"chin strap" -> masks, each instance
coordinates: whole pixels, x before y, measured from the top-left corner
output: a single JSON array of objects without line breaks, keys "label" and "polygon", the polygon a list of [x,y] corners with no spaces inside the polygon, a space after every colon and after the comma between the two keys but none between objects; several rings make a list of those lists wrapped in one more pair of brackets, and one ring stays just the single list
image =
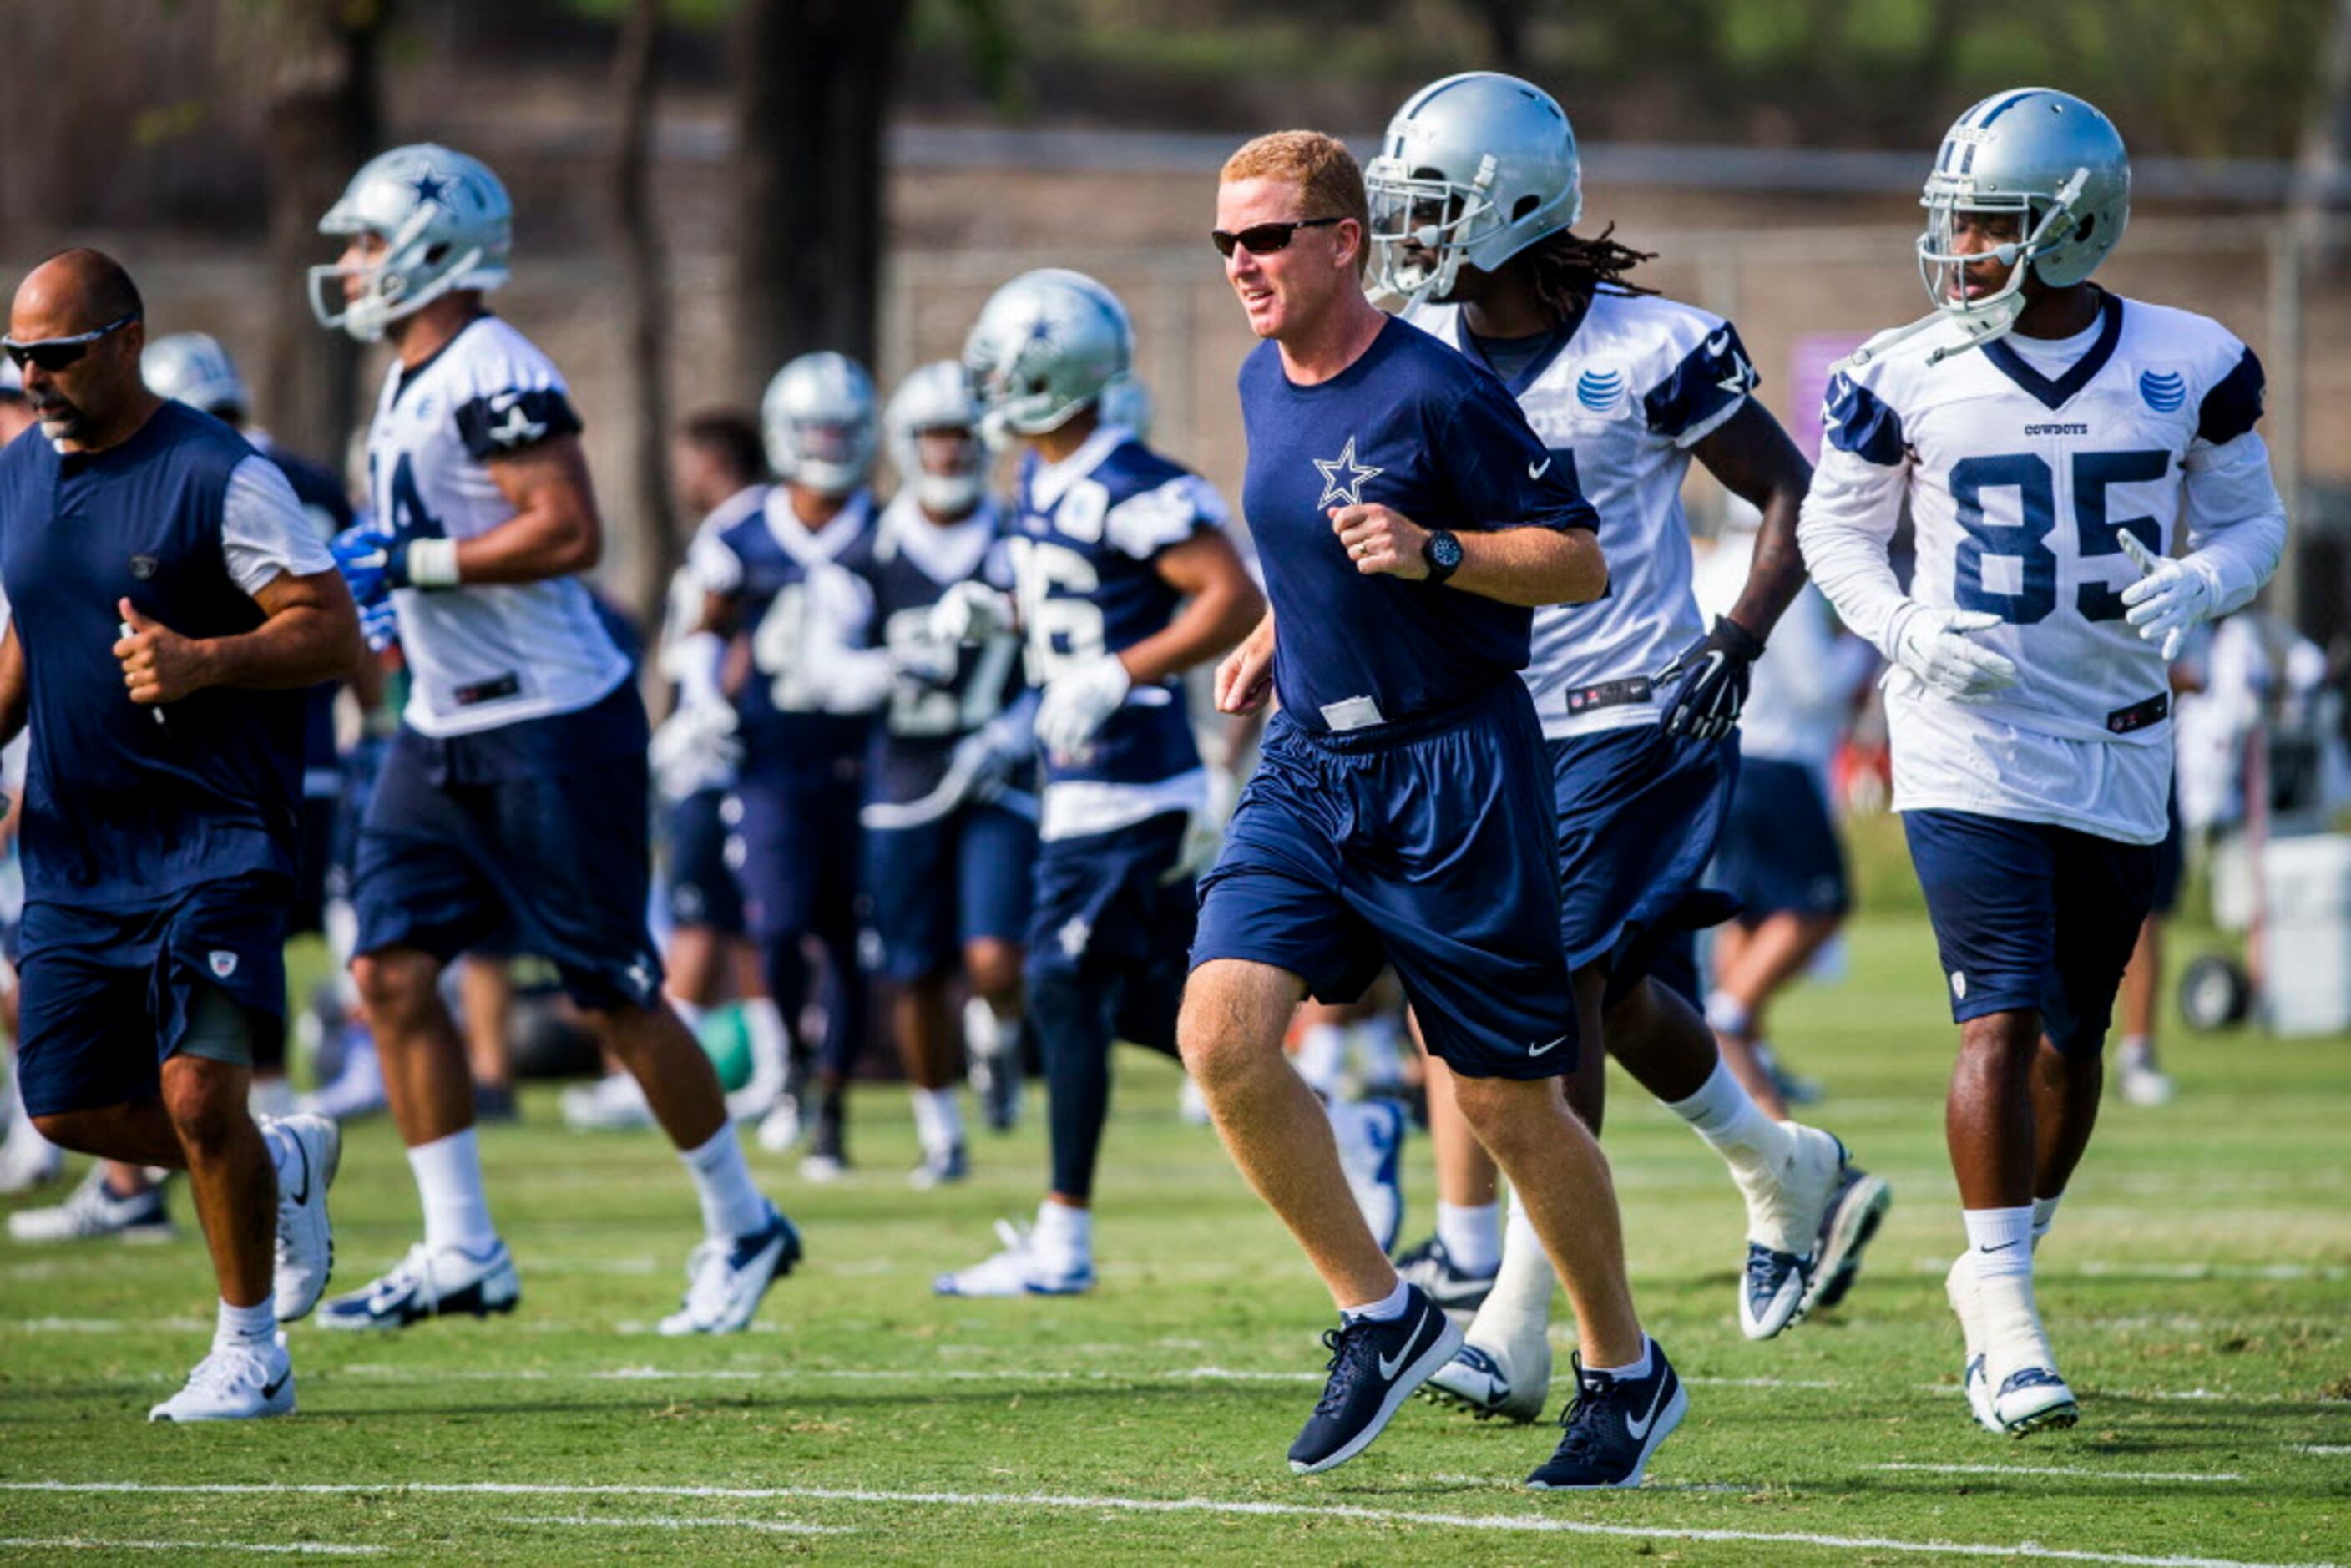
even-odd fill
[{"label": "chin strap", "polygon": [[1959,341],[1938,346],[1927,356],[1929,368],[1943,360],[1986,344],[2010,333],[2027,303],[2020,290],[1980,308],[1965,312],[1937,310],[1906,326],[1876,335],[1857,350],[1830,366],[1831,376],[1863,367],[1886,357],[1896,345],[1945,322],[1957,322],[1964,337]]}]

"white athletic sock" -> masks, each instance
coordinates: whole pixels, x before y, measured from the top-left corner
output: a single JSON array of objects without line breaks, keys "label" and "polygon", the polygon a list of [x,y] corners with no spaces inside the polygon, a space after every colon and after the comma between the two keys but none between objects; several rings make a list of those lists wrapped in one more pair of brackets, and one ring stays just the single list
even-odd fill
[{"label": "white athletic sock", "polygon": [[216,1351],[242,1346],[250,1348],[266,1346],[273,1341],[277,1327],[274,1307],[274,1294],[266,1294],[262,1301],[255,1305],[243,1307],[233,1305],[224,1299],[219,1301],[214,1346]]},{"label": "white athletic sock", "polygon": [[1650,1376],[1654,1371],[1653,1342],[1645,1333],[1641,1353],[1636,1361],[1621,1367],[1585,1366],[1584,1371],[1602,1373],[1615,1378],[1637,1381]]},{"label": "white athletic sock", "polygon": [[666,999],[671,1009],[686,1027],[689,1032],[698,1035],[706,1010],[701,1005],[675,996],[667,996]]},{"label": "white athletic sock", "polygon": [[926,1155],[943,1157],[962,1142],[964,1132],[957,1092],[952,1086],[939,1089],[911,1088],[911,1101],[920,1145]]},{"label": "white athletic sock", "polygon": [[1750,1181],[1776,1182],[1795,1151],[1795,1138],[1787,1127],[1764,1114],[1739,1080],[1718,1060],[1710,1075],[1697,1092],[1667,1106],[1727,1161],[1744,1186]]},{"label": "white athletic sock", "polygon": [[406,1151],[423,1204],[426,1246],[435,1249],[455,1247],[478,1257],[496,1246],[499,1239],[488,1209],[475,1128],[469,1128]]},{"label": "white athletic sock", "polygon": [[1298,1073],[1319,1093],[1328,1096],[1336,1092],[1344,1064],[1347,1039],[1345,1028],[1324,1022],[1309,1027],[1301,1033],[1300,1046],[1292,1060]]},{"label": "white athletic sock", "polygon": [[1402,1317],[1408,1304],[1410,1288],[1399,1278],[1392,1291],[1379,1301],[1364,1305],[1342,1308],[1342,1316],[1347,1321],[1395,1322]]},{"label": "white athletic sock", "polygon": [[732,1240],[765,1228],[770,1206],[754,1183],[734,1124],[728,1121],[704,1145],[679,1153],[695,1185],[707,1238],[716,1240]]},{"label": "white athletic sock", "polygon": [[1071,1262],[1091,1260],[1092,1211],[1048,1200],[1040,1204],[1031,1240],[1056,1261]]},{"label": "white athletic sock", "polygon": [[1978,1308],[1984,1333],[1988,1376],[1996,1390],[2011,1372],[2024,1366],[2049,1364],[2050,1356],[2038,1318],[2033,1289],[2031,1237],[2032,1208],[2028,1205],[1993,1209],[1962,1211],[1978,1291]]},{"label": "white athletic sock", "polygon": [[1515,1190],[1510,1194],[1499,1266],[1494,1287],[1474,1319],[1469,1331],[1472,1343],[1489,1347],[1508,1347],[1531,1336],[1539,1340],[1546,1333],[1556,1276],[1541,1240]]},{"label": "white athletic sock", "polygon": [[1457,1269],[1471,1276],[1493,1273],[1499,1263],[1502,1249],[1501,1207],[1499,1201],[1475,1206],[1454,1205],[1441,1200],[1437,1204],[1436,1233]]},{"label": "white athletic sock", "polygon": [[2032,1240],[2036,1250],[2040,1241],[2051,1229],[2062,1198],[2062,1195],[2045,1198],[2036,1197],[2032,1207]]},{"label": "white athletic sock", "polygon": [[1751,1019],[1748,1009],[1728,992],[1718,989],[1709,992],[1704,1004],[1704,1017],[1708,1027],[1719,1033],[1737,1037],[1745,1037],[1750,1029]]},{"label": "white athletic sock", "polygon": [[1365,1082],[1382,1088],[1402,1084],[1404,1077],[1404,1060],[1400,1042],[1401,1024],[1395,1016],[1382,1012],[1358,1025],[1355,1033],[1359,1060]]}]

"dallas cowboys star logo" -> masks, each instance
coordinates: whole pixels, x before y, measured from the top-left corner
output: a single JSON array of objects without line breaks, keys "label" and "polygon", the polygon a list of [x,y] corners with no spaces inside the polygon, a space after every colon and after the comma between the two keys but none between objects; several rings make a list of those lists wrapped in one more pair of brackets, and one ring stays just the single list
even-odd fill
[{"label": "dallas cowboys star logo", "polygon": [[454,212],[454,204],[445,194],[454,181],[437,175],[428,168],[409,183],[418,204],[431,203]]},{"label": "dallas cowboys star logo", "polygon": [[1312,460],[1324,479],[1324,488],[1317,507],[1326,509],[1335,505],[1362,505],[1361,491],[1364,484],[1384,471],[1381,468],[1361,465],[1355,460],[1355,439],[1352,436],[1336,460]]}]

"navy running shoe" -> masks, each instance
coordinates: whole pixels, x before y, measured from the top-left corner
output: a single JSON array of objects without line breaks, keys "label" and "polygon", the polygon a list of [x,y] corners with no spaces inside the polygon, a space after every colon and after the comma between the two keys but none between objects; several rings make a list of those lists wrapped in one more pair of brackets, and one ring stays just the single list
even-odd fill
[{"label": "navy running shoe", "polygon": [[413,1246],[393,1269],[361,1290],[325,1302],[316,1316],[319,1327],[335,1330],[397,1330],[432,1317],[465,1314],[479,1317],[513,1312],[519,1297],[519,1281],[506,1245],[501,1240],[479,1257],[455,1247]]},{"label": "navy running shoe", "polygon": [[1288,1453],[1291,1470],[1299,1474],[1320,1473],[1347,1462],[1374,1441],[1403,1403],[1462,1346],[1462,1333],[1421,1289],[1408,1286],[1405,1310],[1395,1320],[1351,1319],[1322,1336],[1331,1354],[1325,1391]]},{"label": "navy running shoe", "polygon": [[1688,1408],[1685,1389],[1663,1350],[1651,1340],[1651,1372],[1646,1378],[1635,1379],[1588,1370],[1575,1358],[1578,1395],[1560,1417],[1565,1433],[1552,1457],[1529,1477],[1526,1484],[1533,1490],[1593,1490],[1638,1487],[1655,1448],[1679,1425]]},{"label": "navy running shoe", "polygon": [[1864,1250],[1876,1235],[1893,1200],[1889,1183],[1848,1163],[1841,1173],[1839,1184],[1827,1208],[1815,1246],[1816,1267],[1824,1280],[1810,1310],[1830,1309],[1840,1303],[1860,1273]]}]

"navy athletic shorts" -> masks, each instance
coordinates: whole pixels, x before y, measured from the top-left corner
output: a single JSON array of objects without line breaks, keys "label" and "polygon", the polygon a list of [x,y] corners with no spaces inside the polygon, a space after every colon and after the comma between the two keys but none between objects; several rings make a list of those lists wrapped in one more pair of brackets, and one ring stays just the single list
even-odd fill
[{"label": "navy athletic shorts", "polygon": [[649,879],[647,723],[634,684],[627,681],[587,709],[440,740],[403,727],[391,745],[361,825],[356,868],[357,952],[414,947],[445,962],[468,950],[525,952],[554,964],[567,993],[584,1009],[653,1005],[660,996],[663,970],[647,929]]},{"label": "navy athletic shorts", "polygon": [[2161,846],[2123,843],[2067,828],[1942,810],[1905,812],[1906,833],[1932,920],[1956,1023],[1998,1012],[2039,1009],[2049,1039],[2067,1055],[2095,1055],[2102,1046],[2117,989],[2151,900]]},{"label": "navy athletic shorts", "polygon": [[1750,757],[1742,759],[1728,822],[1718,848],[1711,881],[1742,903],[1742,919],[1750,925],[1782,913],[1807,915],[1842,915],[1849,907],[1850,894],[1844,856],[1833,821],[1824,787],[1811,768],[1795,761]]},{"label": "navy athletic shorts", "polygon": [[19,1075],[26,1109],[34,1115],[95,1109],[158,1096],[161,1063],[183,1048],[198,998],[208,989],[223,993],[245,1010],[254,1055],[282,1050],[286,993],[283,951],[294,887],[285,877],[258,873],[197,885],[164,906],[133,911],[99,910],[40,901],[26,905],[21,927]]},{"label": "navy athletic shorts", "polygon": [[1242,793],[1217,866],[1201,883],[1200,928],[1191,964],[1235,957],[1298,973],[1319,1000],[1340,1003],[1358,998],[1386,963],[1395,966],[1430,1047],[1456,1071],[1472,1077],[1546,1078],[1571,1071],[1577,1059],[1577,1026],[1560,938],[1560,883],[1540,726],[1522,684],[1510,678],[1451,712],[1356,733],[1319,734],[1278,713],[1268,726],[1260,767]]},{"label": "navy athletic shorts", "polygon": [[1029,922],[1038,839],[1035,822],[998,803],[967,803],[937,821],[911,826],[865,829],[865,883],[870,926],[882,947],[882,972],[894,981],[908,982],[956,967],[964,946],[982,939],[1022,943]]}]

